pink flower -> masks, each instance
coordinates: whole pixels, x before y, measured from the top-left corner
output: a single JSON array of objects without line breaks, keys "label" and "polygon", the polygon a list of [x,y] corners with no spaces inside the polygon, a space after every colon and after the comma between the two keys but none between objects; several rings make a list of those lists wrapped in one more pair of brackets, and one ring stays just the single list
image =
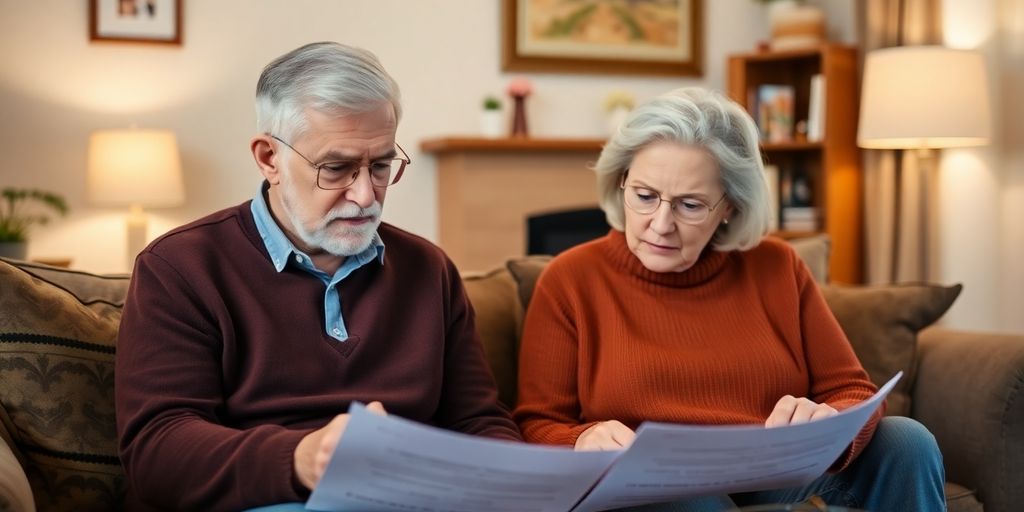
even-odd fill
[{"label": "pink flower", "polygon": [[526,78],[522,77],[518,77],[511,80],[508,86],[507,91],[510,96],[517,97],[525,97],[532,93],[533,87],[531,82]]}]

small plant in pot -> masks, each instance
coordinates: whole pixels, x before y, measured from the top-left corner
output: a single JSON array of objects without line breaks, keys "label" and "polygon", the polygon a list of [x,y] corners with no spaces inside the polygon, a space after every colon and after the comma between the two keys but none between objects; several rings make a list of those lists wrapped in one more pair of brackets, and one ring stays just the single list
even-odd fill
[{"label": "small plant in pot", "polygon": [[501,100],[492,95],[488,95],[484,99],[482,104],[483,108],[480,121],[481,133],[484,137],[491,138],[498,138],[503,135],[504,125]]},{"label": "small plant in pot", "polygon": [[68,210],[65,200],[60,196],[53,193],[34,189],[19,189],[8,187],[0,190],[0,256],[17,259],[25,259],[27,252],[27,240],[29,228],[34,225],[43,225],[49,223],[52,214],[65,215]]}]

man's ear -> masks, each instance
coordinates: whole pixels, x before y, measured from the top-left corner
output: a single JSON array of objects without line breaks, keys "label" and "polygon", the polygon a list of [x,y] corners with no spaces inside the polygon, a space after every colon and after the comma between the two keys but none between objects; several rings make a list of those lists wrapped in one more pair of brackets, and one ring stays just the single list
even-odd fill
[{"label": "man's ear", "polygon": [[261,134],[252,138],[250,142],[250,146],[253,157],[265,179],[272,185],[279,185],[281,178],[280,160],[272,139],[269,135]]}]

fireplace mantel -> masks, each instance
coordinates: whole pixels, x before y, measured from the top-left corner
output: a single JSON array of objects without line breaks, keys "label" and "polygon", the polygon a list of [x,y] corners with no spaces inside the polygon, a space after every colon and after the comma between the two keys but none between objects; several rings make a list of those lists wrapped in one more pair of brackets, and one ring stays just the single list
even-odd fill
[{"label": "fireplace mantel", "polygon": [[524,255],[526,242],[525,224],[528,215],[543,212],[591,207],[597,204],[596,180],[590,168],[598,158],[605,139],[539,138],[511,138],[493,139],[466,137],[441,137],[421,140],[420,148],[422,152],[433,155],[437,160],[439,217],[439,244],[462,271],[486,270],[501,265],[509,258]]}]

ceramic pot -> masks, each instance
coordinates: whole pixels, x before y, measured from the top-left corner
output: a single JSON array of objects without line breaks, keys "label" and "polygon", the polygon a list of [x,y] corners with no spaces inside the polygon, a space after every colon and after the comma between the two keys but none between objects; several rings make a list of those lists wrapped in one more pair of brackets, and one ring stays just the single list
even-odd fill
[{"label": "ceramic pot", "polygon": [[481,112],[480,121],[480,131],[482,136],[486,138],[499,138],[503,136],[504,125],[503,120],[503,112],[500,110],[485,110]]},{"label": "ceramic pot", "polygon": [[607,134],[610,136],[616,134],[619,128],[624,122],[630,111],[631,110],[621,107],[617,107],[609,112],[606,121]]}]

